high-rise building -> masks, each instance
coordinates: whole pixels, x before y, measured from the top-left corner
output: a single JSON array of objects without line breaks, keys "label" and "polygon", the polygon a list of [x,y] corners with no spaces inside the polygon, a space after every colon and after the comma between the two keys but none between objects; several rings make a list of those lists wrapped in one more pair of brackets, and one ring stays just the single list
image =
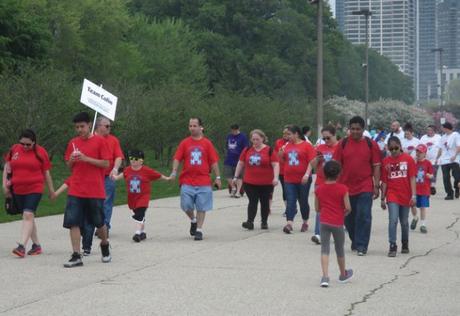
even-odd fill
[{"label": "high-rise building", "polygon": [[438,43],[438,47],[443,48],[443,65],[449,68],[460,68],[460,0],[444,0],[439,3],[437,7],[437,23]]}]

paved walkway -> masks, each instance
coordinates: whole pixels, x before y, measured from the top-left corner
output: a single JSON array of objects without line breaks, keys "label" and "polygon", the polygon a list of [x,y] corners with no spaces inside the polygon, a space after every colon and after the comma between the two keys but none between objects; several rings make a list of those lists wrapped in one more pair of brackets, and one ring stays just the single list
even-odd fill
[{"label": "paved walkway", "polygon": [[194,242],[189,235],[189,223],[179,209],[178,197],[153,201],[147,215],[147,240],[139,244],[132,243],[133,224],[126,206],[115,207],[111,237],[113,261],[108,264],[101,263],[99,249],[85,259],[83,268],[65,269],[62,265],[70,256],[70,243],[67,230],[62,228],[62,215],[38,219],[39,234],[44,250],[43,255],[21,259],[14,258],[10,252],[19,236],[20,222],[0,224],[0,314],[13,315],[292,315],[460,315],[460,222],[459,201],[444,201],[441,193],[432,199],[433,206],[428,213],[428,235],[422,235],[418,230],[410,233],[410,254],[387,258],[387,214],[375,204],[371,244],[367,257],[358,257],[349,251],[349,240],[346,245],[347,265],[354,269],[356,277],[348,284],[340,284],[335,281],[338,271],[334,253],[331,257],[330,273],[333,278],[329,289],[320,288],[319,246],[310,242],[311,232],[300,234],[300,223],[298,218],[293,236],[281,232],[284,220],[281,214],[280,192],[276,191],[269,231],[245,231],[240,226],[245,217],[246,199],[231,199],[222,191],[215,194],[215,209],[206,220],[203,242]]}]

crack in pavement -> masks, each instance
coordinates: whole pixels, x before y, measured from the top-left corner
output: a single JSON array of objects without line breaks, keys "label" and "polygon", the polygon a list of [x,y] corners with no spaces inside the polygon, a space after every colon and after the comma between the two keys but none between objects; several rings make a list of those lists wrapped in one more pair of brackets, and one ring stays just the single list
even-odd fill
[{"label": "crack in pavement", "polygon": [[[363,296],[361,300],[351,303],[351,305],[344,316],[350,316],[354,313],[356,306],[360,305],[365,303],[380,290],[386,286],[391,284],[395,282],[400,278],[400,274],[395,274],[391,280],[384,282],[380,284],[376,287]],[[434,251],[439,249],[452,243],[459,239],[459,234],[456,230],[452,232],[457,236],[452,240],[442,244],[436,247],[430,249],[426,252],[424,254],[412,256],[407,259],[405,263],[402,264],[399,268],[399,270],[405,269],[409,264],[412,260],[422,257],[425,257],[429,255]],[[460,217],[457,217],[453,222],[446,227],[446,230],[450,231],[459,221]],[[415,271],[405,277],[410,277],[418,274],[421,272]]]}]

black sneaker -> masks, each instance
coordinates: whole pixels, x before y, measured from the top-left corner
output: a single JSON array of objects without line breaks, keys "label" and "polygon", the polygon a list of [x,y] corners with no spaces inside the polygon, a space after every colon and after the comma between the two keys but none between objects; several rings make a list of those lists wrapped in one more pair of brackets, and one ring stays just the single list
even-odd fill
[{"label": "black sneaker", "polygon": [[431,187],[430,190],[431,195],[436,195],[436,188],[435,187]]},{"label": "black sneaker", "polygon": [[251,222],[245,221],[247,222],[243,222],[242,225],[242,227],[249,230],[253,230],[254,228],[254,224]]},{"label": "black sneaker", "polygon": [[83,249],[83,256],[89,256],[91,253],[91,249]]},{"label": "black sneaker", "polygon": [[411,230],[415,230],[416,227],[418,222],[418,218],[414,218],[411,223],[410,228]]},{"label": "black sneaker", "polygon": [[449,195],[448,195],[443,199],[446,200],[453,200],[454,199],[453,196]]},{"label": "black sneaker", "polygon": [[110,254],[110,249],[109,251],[110,246],[108,242],[107,244],[103,245],[104,244],[100,244],[101,251],[102,257],[102,262],[106,263],[110,262],[112,258]]},{"label": "black sneaker", "polygon": [[401,253],[404,254],[408,254],[409,252],[408,242],[403,242],[402,245]]},{"label": "black sneaker", "polygon": [[268,224],[265,222],[266,223],[262,222],[261,225],[261,229],[263,230],[267,230],[268,228]]},{"label": "black sneaker", "polygon": [[141,241],[146,239],[146,233],[144,232],[143,231],[140,235]]},{"label": "black sneaker", "polygon": [[139,234],[135,234],[132,238],[134,242],[138,242],[137,243],[141,241],[141,235]]},{"label": "black sneaker", "polygon": [[80,254],[76,252],[74,252],[71,257],[69,261],[65,263],[64,262],[64,267],[69,268],[71,268],[79,266],[83,266],[83,264],[82,259]]},{"label": "black sneaker", "polygon": [[455,197],[457,200],[460,196],[460,190],[459,189],[455,189]]},{"label": "black sneaker", "polygon": [[190,230],[190,234],[191,236],[195,236],[197,228],[197,223],[195,222],[196,223],[191,223]]},{"label": "black sneaker", "polygon": [[396,257],[397,251],[397,245],[395,243],[391,243],[393,244],[390,244],[389,252],[388,253],[388,257]]},{"label": "black sneaker", "polygon": [[194,240],[198,241],[203,239],[203,233],[200,231],[196,231],[194,236]]}]

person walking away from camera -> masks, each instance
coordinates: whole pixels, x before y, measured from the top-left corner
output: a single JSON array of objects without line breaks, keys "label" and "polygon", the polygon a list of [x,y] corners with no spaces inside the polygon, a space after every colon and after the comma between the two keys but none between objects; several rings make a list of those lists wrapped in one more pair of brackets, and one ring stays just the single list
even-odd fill
[{"label": "person walking away from camera", "polygon": [[340,271],[339,282],[344,283],[349,281],[353,275],[353,269],[346,269],[345,261],[344,242],[345,244],[344,218],[350,212],[351,208],[348,192],[348,188],[344,185],[336,182],[341,170],[340,164],[334,160],[330,160],[324,164],[323,171],[324,181],[315,188],[315,211],[320,214],[321,236],[321,264],[323,275],[320,283],[321,287],[329,287],[329,275],[328,271],[330,247],[330,237],[333,236],[338,265]]},{"label": "person walking away from camera", "polygon": [[427,233],[426,222],[426,210],[429,206],[430,192],[430,188],[431,180],[433,176],[433,167],[430,161],[426,159],[427,147],[423,144],[419,144],[416,148],[416,168],[417,172],[416,177],[416,205],[411,208],[413,218],[410,227],[414,231],[419,220],[417,214],[417,208],[420,208],[420,214],[421,224],[420,229],[421,233]]},{"label": "person walking away from camera", "polygon": [[416,184],[415,177],[417,172],[415,162],[411,156],[403,152],[401,142],[398,137],[394,136],[388,140],[388,149],[391,154],[383,160],[382,167],[382,190],[381,207],[384,211],[388,206],[389,222],[388,226],[389,242],[389,248],[388,257],[395,257],[397,253],[397,225],[399,220],[401,227],[401,253],[405,254],[409,253],[409,225],[408,220],[409,212],[409,208],[416,204]]},{"label": "person walking away from camera", "polygon": [[[288,132],[289,142],[280,149],[281,156],[285,163],[284,172],[285,187],[287,200],[287,213],[286,215],[287,223],[282,230],[287,234],[293,233],[293,223],[297,210],[297,202],[299,202],[300,210],[303,222],[301,228],[301,232],[306,232],[308,229],[308,223],[310,208],[308,201],[308,195],[311,182],[311,174],[306,174],[310,161],[314,158],[316,154],[313,146],[304,140],[300,128],[294,124],[287,127]],[[302,182],[305,177],[305,183]]]},{"label": "person walking away from camera", "polygon": [[148,208],[151,197],[151,183],[156,180],[160,179],[168,181],[172,178],[163,175],[155,170],[144,165],[144,152],[139,150],[132,150],[128,153],[130,165],[120,174],[114,177],[115,180],[125,179],[128,202],[128,206],[133,212],[132,218],[135,222],[136,230],[132,238],[133,242],[141,242],[147,238],[145,231],[145,215]]},{"label": "person walking away from camera", "polygon": [[236,181],[232,180],[235,173],[236,166],[238,162],[240,155],[243,150],[249,146],[248,140],[245,134],[240,131],[238,124],[234,124],[230,127],[232,132],[227,136],[226,143],[226,156],[224,162],[224,175],[227,180],[228,188],[231,197],[238,198],[238,194],[243,194],[242,187],[242,173],[239,174],[240,178]]},{"label": "person walking away from camera", "polygon": [[[435,165],[440,165],[442,170],[444,187],[446,194],[445,200],[454,200],[454,190],[455,192],[455,198],[459,198],[460,194],[458,185],[460,181],[460,169],[459,165],[460,143],[460,136],[457,132],[453,131],[453,125],[449,122],[447,122],[442,125],[443,134],[441,138]],[[454,179],[454,187],[452,188],[451,175]]]},{"label": "person walking away from camera", "polygon": [[70,140],[67,146],[64,157],[67,164],[71,171],[71,175],[69,179],[67,202],[64,215],[63,227],[69,229],[73,253],[69,261],[64,264],[64,267],[70,268],[84,265],[82,259],[80,252],[80,245],[81,233],[80,229],[86,221],[96,227],[98,235],[101,239],[100,245],[102,257],[102,262],[106,263],[110,262],[112,258],[110,254],[107,232],[107,226],[105,226],[103,205],[105,198],[104,181],[105,169],[109,167],[110,153],[106,142],[102,136],[91,134],[91,120],[88,112],[81,112],[74,117],[73,121],[77,136]]},{"label": "person walking away from camera", "polygon": [[[54,188],[52,178],[50,173],[51,165],[47,151],[42,146],[38,145],[35,132],[30,129],[26,129],[20,134],[18,144],[13,145],[6,157],[3,175],[3,189],[5,197],[12,197],[18,208],[22,213],[22,222],[21,237],[17,247],[13,249],[12,253],[21,258],[25,257],[27,245],[30,239],[32,239],[32,246],[26,255],[38,255],[42,253],[42,248],[38,238],[37,226],[35,220],[35,215],[46,184],[50,198],[54,193]],[[8,174],[12,175],[9,180]]]},{"label": "person walking away from camera", "polygon": [[212,210],[213,206],[213,197],[210,174],[210,170],[214,171],[215,179],[214,184],[218,189],[222,188],[218,163],[219,158],[216,150],[210,140],[203,136],[203,124],[201,119],[193,116],[189,121],[189,126],[190,136],[184,139],[179,145],[174,156],[173,165],[171,175],[172,178],[176,177],[179,165],[183,164],[179,180],[181,188],[180,193],[181,203],[181,207],[191,221],[190,231],[190,235],[194,236],[194,240],[198,241],[203,239],[203,233],[202,228],[204,223],[206,212]]},{"label": "person walking away from camera", "polygon": [[[336,137],[336,130],[334,126],[330,125],[323,128],[321,132],[321,137],[324,142],[324,144],[317,145],[315,148],[316,152],[316,157],[310,163],[309,169],[306,173],[311,174],[312,169],[316,169],[316,175],[315,188],[324,183],[326,179],[325,178],[323,168],[325,163],[332,160],[336,147],[338,143]],[[314,234],[311,238],[312,241],[317,244],[320,244],[320,222],[319,213],[316,213],[315,222],[315,229]]]},{"label": "person walking away from camera", "polygon": [[372,220],[372,201],[379,196],[381,157],[380,150],[377,144],[369,138],[363,136],[364,126],[364,118],[356,116],[349,120],[349,127],[350,135],[339,142],[334,153],[333,159],[339,162],[342,167],[342,172],[338,182],[344,184],[348,187],[350,197],[351,209],[351,213],[346,217],[345,222],[349,237],[352,243],[350,248],[360,256],[364,256],[367,252],[370,239]]},{"label": "person walking away from camera", "polygon": [[431,185],[430,191],[431,195],[436,195],[436,180],[439,166],[437,165],[436,160],[438,152],[440,145],[441,136],[435,132],[437,128],[433,125],[429,125],[426,130],[426,135],[423,135],[420,140],[422,144],[424,144],[427,148],[426,158],[433,166],[433,176],[430,181]]},{"label": "person walking away from camera", "polygon": [[243,150],[236,168],[234,179],[235,183],[244,167],[243,186],[249,200],[247,211],[247,220],[242,223],[242,227],[249,230],[254,229],[254,220],[256,216],[259,200],[261,207],[261,229],[268,229],[268,218],[270,210],[270,199],[273,192],[273,188],[278,184],[279,168],[278,156],[267,144],[268,140],[264,132],[258,129],[256,129],[250,132],[250,138],[252,146]]}]

